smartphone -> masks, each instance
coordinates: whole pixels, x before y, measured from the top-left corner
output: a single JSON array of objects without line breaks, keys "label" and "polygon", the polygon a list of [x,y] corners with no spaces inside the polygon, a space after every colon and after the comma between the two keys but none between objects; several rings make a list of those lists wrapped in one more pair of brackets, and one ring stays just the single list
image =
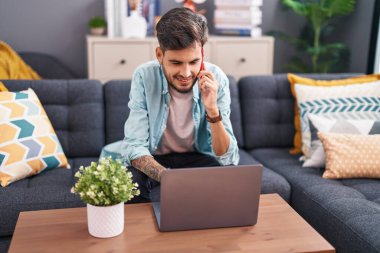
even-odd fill
[{"label": "smartphone", "polygon": [[201,53],[202,58],[200,70],[201,71],[205,70],[204,65],[204,49],[202,46]]},{"label": "smartphone", "polygon": [[202,46],[201,51],[201,58],[202,56],[201,61],[200,71],[201,71],[205,70],[204,65],[204,50]]}]

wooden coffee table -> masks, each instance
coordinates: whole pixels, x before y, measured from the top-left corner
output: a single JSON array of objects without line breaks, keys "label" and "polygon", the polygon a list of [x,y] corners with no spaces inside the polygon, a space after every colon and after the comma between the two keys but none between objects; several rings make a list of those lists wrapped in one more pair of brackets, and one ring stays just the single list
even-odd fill
[{"label": "wooden coffee table", "polygon": [[159,233],[152,208],[150,203],[125,205],[125,228],[123,233],[119,236],[107,239],[100,239],[90,236],[87,229],[86,208],[76,208],[21,212],[16,227],[10,246],[9,252],[40,252],[67,252],[71,253],[78,252],[143,252],[147,253],[218,252],[232,253],[251,252],[335,252],[334,248],[307,223],[280,197],[276,194],[261,195],[258,222],[255,226],[227,228]]}]

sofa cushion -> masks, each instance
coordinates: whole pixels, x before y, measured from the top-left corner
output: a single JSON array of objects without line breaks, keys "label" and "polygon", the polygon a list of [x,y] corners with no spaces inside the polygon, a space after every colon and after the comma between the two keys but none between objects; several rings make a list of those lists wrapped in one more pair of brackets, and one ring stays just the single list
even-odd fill
[{"label": "sofa cushion", "polygon": [[77,78],[76,74],[75,74],[62,62],[57,58],[55,56],[43,53],[31,52],[20,52],[19,54],[23,60],[35,70],[42,78],[47,79],[70,79]]},{"label": "sofa cushion", "polygon": [[368,179],[332,180],[322,178],[323,169],[308,168],[304,168],[298,160],[299,156],[289,154],[287,148],[264,148],[249,151],[249,153],[266,166],[285,177],[290,184],[292,189],[290,202],[297,212],[331,243],[336,247],[337,252],[377,252],[380,247],[380,233],[374,233],[380,226],[380,201],[380,180]]},{"label": "sofa cushion", "polygon": [[[131,86],[131,80],[117,80],[115,81],[111,81],[105,84],[104,88],[105,98],[105,107],[106,117],[105,121],[106,133],[106,142],[107,144],[124,139],[124,125],[129,115],[129,110],[128,106],[129,98],[129,94]],[[234,77],[229,76],[231,99],[231,114],[230,118],[235,136],[239,146],[244,146],[241,120],[239,97],[238,91]]]},{"label": "sofa cushion", "polygon": [[314,114],[333,119],[349,119],[356,120],[361,119],[380,120],[380,81],[375,82],[363,83],[343,86],[325,87],[321,87],[306,85],[296,84],[295,89],[300,116],[302,141],[302,151],[305,156],[309,155],[311,137],[308,114]]},{"label": "sofa cushion", "polygon": [[288,84],[286,75],[278,75],[274,76],[253,76],[241,78],[238,83],[240,98],[245,148],[249,149],[261,147],[291,147],[294,133],[293,117],[294,113],[294,104],[290,89],[290,85]]},{"label": "sofa cushion", "polygon": [[[277,173],[271,170],[264,166],[263,170],[261,190],[261,194],[277,193],[285,200],[289,202],[290,198],[291,189],[289,184],[285,178]],[[240,158],[239,165],[261,164],[256,160],[248,153],[240,148],[239,152]]]},{"label": "sofa cushion", "polygon": [[89,157],[87,158],[79,158],[69,159],[69,163],[72,165],[72,169],[68,170],[58,169],[45,171],[38,175],[13,183],[7,187],[1,188],[0,193],[0,236],[7,236],[13,233],[18,216],[20,211],[42,210],[49,209],[66,208],[84,206],[84,204],[77,195],[71,193],[70,190],[76,179],[74,175],[78,170],[81,165],[87,166],[93,161],[97,161],[98,157]]},{"label": "sofa cushion", "polygon": [[[252,76],[241,78],[238,83],[241,108],[244,143],[246,149],[272,147],[291,147],[293,144],[293,139],[295,131],[294,124],[294,102],[289,83],[286,74],[278,74],[269,76]],[[305,76],[311,78],[324,80],[329,79],[336,79],[350,77],[356,74],[310,74]]]},{"label": "sofa cushion", "polygon": [[305,161],[303,164],[304,167],[325,167],[325,154],[322,143],[317,136],[318,132],[329,133],[341,133],[358,134],[367,135],[380,134],[380,121],[368,120],[344,120],[330,119],[313,114],[309,114],[309,120],[311,135],[311,144],[310,149],[309,156],[305,157]]},{"label": "sofa cushion", "polygon": [[124,126],[125,122],[129,116],[129,107],[128,109],[129,96],[131,85],[131,80],[117,80],[115,81],[110,81],[104,85],[105,107],[105,116],[106,142],[107,144],[124,139]]},{"label": "sofa cushion", "polygon": [[[288,74],[288,79],[290,83],[291,87],[292,94],[295,100],[295,103],[297,103],[295,88],[295,84],[302,84],[312,86],[326,87],[339,86],[343,86],[353,84],[364,83],[369,82],[376,81],[380,79],[380,75],[364,75],[356,76],[349,78],[344,78],[336,80],[317,80],[303,77],[292,74]],[[294,140],[294,144],[293,153],[301,153],[301,130],[299,112],[297,105],[295,108],[294,122],[296,130]]]},{"label": "sofa cushion", "polygon": [[37,174],[44,170],[53,169],[58,167],[69,168],[69,164],[47,115],[34,91],[31,89],[19,92],[1,92],[0,95],[0,155],[0,182],[2,186],[6,186],[11,183],[29,176]]},{"label": "sofa cushion", "polygon": [[376,178],[380,179],[380,135],[359,135],[347,134],[325,133],[320,132],[317,136],[321,139],[326,155],[326,166],[324,174],[323,172],[323,177],[332,179],[337,178]]},{"label": "sofa cushion", "polygon": [[233,130],[239,147],[244,147],[244,141],[242,127],[242,121],[241,108],[239,95],[239,91],[236,80],[232,77],[228,75],[229,81],[230,92],[231,100],[231,111],[230,118]]},{"label": "sofa cushion", "polygon": [[8,251],[12,237],[10,236],[3,236],[5,237],[0,237],[0,252],[8,252]]},{"label": "sofa cushion", "polygon": [[104,110],[103,87],[99,81],[89,80],[36,80],[32,81],[28,80],[4,80],[3,82],[10,91],[19,91],[31,88],[35,91],[41,102],[55,130],[64,152],[68,158],[98,156],[104,144]]}]

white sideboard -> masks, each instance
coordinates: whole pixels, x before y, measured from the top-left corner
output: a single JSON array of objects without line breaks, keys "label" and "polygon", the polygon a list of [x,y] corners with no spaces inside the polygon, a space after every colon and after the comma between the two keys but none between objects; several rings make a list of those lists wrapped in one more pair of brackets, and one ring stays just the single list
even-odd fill
[{"label": "white sideboard", "polygon": [[[101,80],[103,82],[114,79],[131,79],[133,73],[137,66],[145,62],[156,59],[155,54],[155,48],[159,45],[156,37],[150,37],[143,39],[134,39],[114,38],[87,36],[88,78]],[[261,75],[272,74],[273,70],[273,61],[274,41],[273,37],[264,36],[255,38],[245,37],[233,37],[211,36],[205,46],[205,60],[219,66],[226,74],[234,76],[237,79],[244,76],[251,75]]]}]

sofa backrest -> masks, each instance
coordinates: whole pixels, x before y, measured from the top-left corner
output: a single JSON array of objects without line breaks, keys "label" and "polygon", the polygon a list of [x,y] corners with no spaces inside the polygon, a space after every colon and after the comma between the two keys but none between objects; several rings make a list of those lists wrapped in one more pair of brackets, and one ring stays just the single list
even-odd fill
[{"label": "sofa backrest", "polygon": [[107,82],[104,86],[105,106],[105,134],[105,140],[107,144],[117,141],[124,139],[124,126],[125,122],[129,115],[128,100],[129,102],[129,95],[131,87],[131,80],[115,80]]},{"label": "sofa backrest", "polygon": [[3,82],[10,91],[20,91],[32,88],[39,98],[51,122],[59,139],[65,153],[68,158],[86,157],[95,157],[99,155],[104,144],[104,106],[103,89],[102,85],[99,81],[91,80],[4,80]]},{"label": "sofa backrest", "polygon": [[[257,76],[252,76],[241,78],[238,83],[240,98],[243,132],[245,148],[247,149],[271,147],[291,147],[293,144],[293,139],[295,131],[294,124],[294,101],[291,92],[289,83],[286,74],[273,74],[275,75]],[[358,74],[307,74],[301,75],[309,78],[325,80],[346,78]]]},{"label": "sofa backrest", "polygon": [[[124,138],[124,124],[129,115],[128,100],[129,102],[129,94],[131,86],[131,80],[116,80],[107,82],[104,87],[105,105],[105,112],[106,144],[121,140]],[[234,132],[240,146],[242,146],[243,141],[243,137],[241,121],[241,116],[239,98],[236,82],[233,78],[229,76],[231,97],[231,120]]]}]

